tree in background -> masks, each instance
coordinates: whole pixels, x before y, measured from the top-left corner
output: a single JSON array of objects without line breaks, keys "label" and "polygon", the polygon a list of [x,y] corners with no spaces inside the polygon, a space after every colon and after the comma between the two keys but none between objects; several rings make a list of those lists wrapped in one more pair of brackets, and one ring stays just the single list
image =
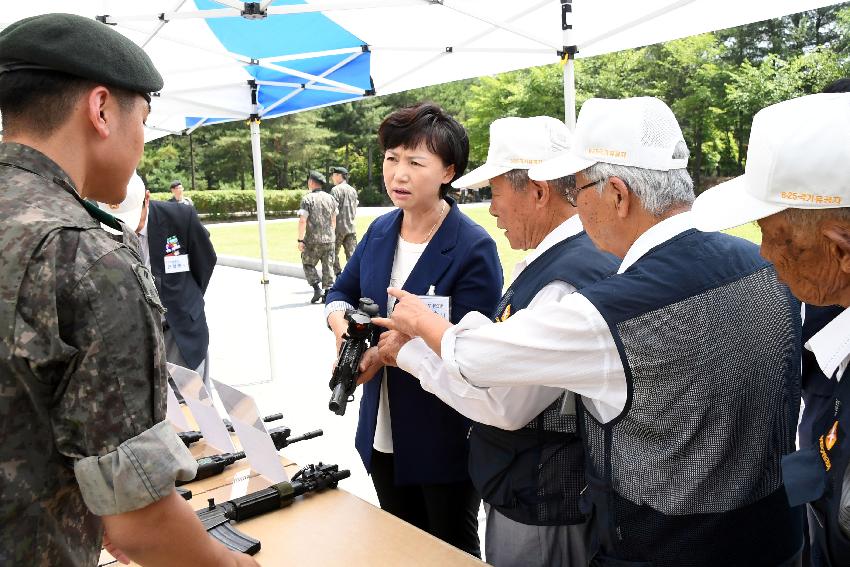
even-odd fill
[{"label": "tree in background", "polygon": [[[691,152],[689,169],[699,186],[705,177],[739,175],[743,170],[750,125],[754,114],[763,107],[793,97],[816,92],[835,79],[850,75],[850,2],[780,18],[650,46],[578,60],[576,66],[577,104],[593,97],[618,98],[634,96],[656,96],[668,103],[678,118]],[[262,127],[264,185],[271,189],[302,188],[306,172],[313,168],[327,172],[333,164],[347,167],[364,204],[386,203],[381,174],[382,157],[377,144],[376,130],[382,119],[394,109],[424,100],[434,101],[467,127],[471,144],[470,168],[486,160],[490,123],[498,117],[545,115],[564,117],[562,67],[557,64],[488,77],[455,82],[347,103],[264,121]],[[253,189],[249,129],[241,122],[198,128],[192,136],[198,189],[235,188]],[[188,136],[172,136],[148,144],[139,171],[149,186],[165,189],[172,178],[188,179],[191,172]]]}]

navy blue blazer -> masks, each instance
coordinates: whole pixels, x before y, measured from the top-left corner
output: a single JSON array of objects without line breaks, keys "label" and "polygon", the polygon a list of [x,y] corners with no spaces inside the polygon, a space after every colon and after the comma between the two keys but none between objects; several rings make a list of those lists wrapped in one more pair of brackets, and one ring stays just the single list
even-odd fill
[{"label": "navy blue blazer", "polygon": [[[396,484],[429,484],[459,482],[469,478],[467,465],[469,421],[436,397],[422,389],[416,378],[392,366],[387,373]],[[450,206],[448,215],[427,246],[402,289],[422,296],[434,285],[436,295],[451,296],[451,319],[454,324],[470,311],[478,311],[490,317],[501,296],[503,277],[495,243],[485,230],[459,211],[453,200],[446,198]],[[327,302],[344,301],[356,306],[360,297],[370,297],[379,305],[381,316],[386,316],[387,292],[403,214],[403,210],[397,209],[378,218],[372,223],[327,296]],[[374,379],[364,385],[355,444],[367,470],[371,472],[371,459],[383,372],[379,372]]]},{"label": "navy blue blazer", "polygon": [[[217,258],[208,232],[199,219],[194,207],[183,204],[151,200],[148,215],[148,241],[151,269],[158,292],[167,311],[165,317],[186,365],[194,369],[206,358],[209,342],[209,332],[205,315],[204,294],[216,264]],[[189,255],[189,271],[165,274],[164,263],[167,237],[175,236],[181,246],[180,253]]]}]

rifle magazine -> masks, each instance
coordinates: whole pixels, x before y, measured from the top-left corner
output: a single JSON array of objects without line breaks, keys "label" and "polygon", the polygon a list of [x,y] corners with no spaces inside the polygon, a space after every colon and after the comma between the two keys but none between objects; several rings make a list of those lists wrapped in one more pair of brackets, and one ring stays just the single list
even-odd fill
[{"label": "rifle magazine", "polygon": [[227,547],[232,550],[250,555],[253,555],[260,551],[261,545],[260,541],[244,534],[236,529],[229,523],[223,523],[207,531],[215,539]]}]

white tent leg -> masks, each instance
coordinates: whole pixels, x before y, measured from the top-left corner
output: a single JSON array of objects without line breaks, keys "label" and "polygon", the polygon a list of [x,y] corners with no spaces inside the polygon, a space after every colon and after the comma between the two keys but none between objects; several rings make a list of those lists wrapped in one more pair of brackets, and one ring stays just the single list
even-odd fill
[{"label": "white tent leg", "polygon": [[262,283],[264,291],[266,321],[267,325],[268,350],[271,380],[276,381],[276,367],[274,351],[273,328],[270,309],[268,260],[267,251],[263,189],[263,181],[260,139],[260,120],[256,115],[250,119],[250,128],[255,191],[256,197],[262,271]]},{"label": "white tent leg", "polygon": [[561,17],[564,58],[565,57],[563,68],[563,81],[565,112],[565,122],[571,131],[575,131],[576,117],[575,67],[575,42],[573,41],[572,10],[572,0],[561,0],[561,6],[562,10]]},{"label": "white tent leg", "polygon": [[575,79],[575,64],[574,59],[569,58],[563,67],[564,96],[565,110],[565,122],[571,131],[575,131],[576,117],[576,102]]}]

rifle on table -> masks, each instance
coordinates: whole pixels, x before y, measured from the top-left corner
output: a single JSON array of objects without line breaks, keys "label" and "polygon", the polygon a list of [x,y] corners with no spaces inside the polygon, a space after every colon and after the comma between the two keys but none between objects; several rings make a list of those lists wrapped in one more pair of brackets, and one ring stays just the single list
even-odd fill
[{"label": "rifle on table", "polygon": [[[182,432],[178,432],[178,436],[184,444],[187,447],[203,438],[203,434],[199,431],[186,431]],[[263,417],[263,421],[266,423],[279,420],[283,417],[282,412]],[[232,423],[227,419],[223,419],[223,423],[229,432],[234,432]]]},{"label": "rifle on table", "polygon": [[291,432],[290,428],[283,426],[269,430],[269,433],[275,447],[278,451],[294,443],[311,439],[323,435],[323,429],[314,430],[298,436],[290,437]]},{"label": "rifle on table", "polygon": [[216,505],[213,498],[208,499],[208,507],[196,513],[210,535],[232,550],[253,555],[261,549],[261,542],[238,531],[230,522],[240,522],[262,514],[283,508],[291,504],[295,498],[309,492],[314,492],[336,487],[339,481],[350,476],[350,470],[339,470],[337,465],[327,465],[320,462],[316,465],[308,465],[295,474],[289,482],[282,482],[242,497],[227,501]]},{"label": "rifle on table", "polygon": [[175,485],[177,486],[204,479],[214,476],[223,472],[226,467],[246,457],[245,453],[240,451],[235,453],[227,453],[205,457],[197,459],[198,468],[195,477],[189,480],[176,480]]},{"label": "rifle on table", "polygon": [[[204,457],[197,459],[198,466],[196,476],[189,480],[177,480],[174,485],[179,486],[192,482],[208,478],[214,476],[223,472],[226,467],[246,457],[244,451],[232,453],[226,453]],[[294,443],[311,439],[323,435],[323,429],[316,430],[294,437],[290,437],[291,430],[287,427],[279,427],[268,431],[276,450],[280,450],[285,447]]]},{"label": "rifle on table", "polygon": [[[263,417],[262,420],[263,422],[267,423],[279,420],[283,418],[283,413],[276,413],[268,416]],[[228,431],[232,433],[235,431],[231,422],[227,419],[222,419]]]},{"label": "rifle on table", "polygon": [[357,378],[359,374],[359,365],[364,354],[369,347],[374,327],[370,319],[379,315],[379,307],[371,298],[360,298],[358,310],[347,310],[344,317],[348,322],[347,330],[344,335],[337,361],[329,384],[332,394],[329,404],[329,409],[337,415],[344,415],[348,402],[353,401],[353,394],[357,386]]}]

